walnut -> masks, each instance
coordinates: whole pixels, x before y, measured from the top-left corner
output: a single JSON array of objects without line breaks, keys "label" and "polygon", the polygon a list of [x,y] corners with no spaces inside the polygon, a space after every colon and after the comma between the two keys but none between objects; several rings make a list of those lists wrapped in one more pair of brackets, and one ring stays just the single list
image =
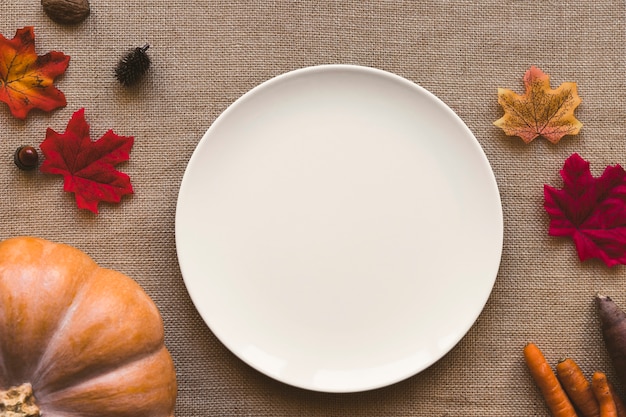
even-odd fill
[{"label": "walnut", "polygon": [[81,22],[86,19],[90,12],[89,0],[41,0],[44,11],[53,21],[63,24],[76,24]]}]

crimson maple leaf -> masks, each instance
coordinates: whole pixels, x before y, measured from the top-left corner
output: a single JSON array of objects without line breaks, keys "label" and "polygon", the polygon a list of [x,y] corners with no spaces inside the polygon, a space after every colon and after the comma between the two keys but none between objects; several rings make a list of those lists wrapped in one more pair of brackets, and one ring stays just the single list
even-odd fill
[{"label": "crimson maple leaf", "polygon": [[563,168],[560,172],[564,182],[563,190],[544,185],[545,208],[550,218],[549,235],[572,237],[581,261],[591,258],[599,258],[611,267],[617,264],[626,264],[626,173],[620,165],[608,166],[599,178],[594,178],[590,171],[590,164],[574,152],[565,162]]},{"label": "crimson maple leaf", "polygon": [[77,206],[98,213],[98,203],[101,201],[119,203],[123,195],[133,193],[133,189],[128,175],[115,170],[114,165],[127,160],[134,141],[132,136],[127,137],[118,135],[109,130],[99,139],[95,142],[90,139],[89,132],[89,125],[85,121],[84,108],[75,112],[68,123],[65,133],[60,134],[48,127],[46,137],[39,147],[46,158],[39,169],[45,173],[62,175],[64,179],[64,191],[75,193]]},{"label": "crimson maple leaf", "polygon": [[70,57],[60,52],[53,51],[41,56],[36,55],[35,48],[33,27],[27,27],[17,30],[14,38],[10,41],[0,34],[0,100],[7,104],[13,116],[20,119],[25,119],[30,110],[37,108],[48,112],[66,105],[66,100],[64,94],[54,86],[54,79],[65,72],[69,64]]}]

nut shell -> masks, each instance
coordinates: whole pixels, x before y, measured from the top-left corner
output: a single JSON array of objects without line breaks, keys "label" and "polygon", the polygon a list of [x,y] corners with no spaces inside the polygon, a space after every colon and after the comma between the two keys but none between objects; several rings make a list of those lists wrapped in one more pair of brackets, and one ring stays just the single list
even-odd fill
[{"label": "nut shell", "polygon": [[22,170],[32,170],[36,168],[38,164],[39,158],[38,152],[34,147],[30,146],[21,146],[14,152],[14,162],[17,167]]},{"label": "nut shell", "polygon": [[88,0],[41,0],[44,12],[55,22],[63,24],[76,24],[85,20],[90,13],[90,6]]}]

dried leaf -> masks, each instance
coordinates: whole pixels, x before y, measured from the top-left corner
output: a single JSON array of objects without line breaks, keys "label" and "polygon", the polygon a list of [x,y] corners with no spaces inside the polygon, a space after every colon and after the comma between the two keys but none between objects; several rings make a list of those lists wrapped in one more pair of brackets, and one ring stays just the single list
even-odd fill
[{"label": "dried leaf", "polygon": [[64,179],[64,191],[75,193],[77,206],[98,213],[98,203],[101,201],[117,203],[121,201],[121,196],[134,193],[129,176],[116,170],[114,165],[127,160],[134,141],[133,137],[120,136],[109,130],[98,141],[91,141],[89,134],[89,126],[85,119],[83,108],[74,113],[67,126],[65,133],[60,134],[49,128],[47,130],[46,138],[40,145],[41,150],[45,157],[40,169],[43,173],[63,175]]},{"label": "dried leaf", "polygon": [[65,72],[69,64],[70,57],[60,52],[53,51],[41,56],[36,55],[35,48],[33,27],[27,27],[17,30],[15,37],[10,41],[0,34],[0,100],[7,104],[13,116],[20,119],[25,119],[30,110],[37,108],[47,112],[66,105],[66,100],[64,94],[54,86],[54,79]]},{"label": "dried leaf", "polygon": [[537,137],[542,136],[552,143],[557,143],[564,135],[574,135],[580,132],[582,124],[574,115],[574,110],[582,102],[577,92],[577,84],[572,82],[565,82],[553,91],[550,87],[550,80],[549,76],[533,65],[524,75],[525,95],[519,95],[508,89],[498,88],[498,101],[505,113],[503,117],[493,123],[502,129],[508,136],[519,136],[525,143],[529,143]]},{"label": "dried leaf", "polygon": [[620,165],[608,166],[600,177],[594,178],[590,171],[590,164],[575,153],[566,160],[561,173],[564,183],[563,189],[557,189],[547,185],[544,186],[545,208],[550,218],[549,235],[572,237],[581,261],[591,258],[599,258],[609,267],[619,264],[626,264],[626,172]]}]

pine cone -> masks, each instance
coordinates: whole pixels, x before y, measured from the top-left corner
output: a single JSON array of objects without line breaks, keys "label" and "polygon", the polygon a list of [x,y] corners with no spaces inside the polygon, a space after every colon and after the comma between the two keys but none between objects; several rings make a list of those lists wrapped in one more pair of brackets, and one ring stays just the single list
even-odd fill
[{"label": "pine cone", "polygon": [[138,47],[132,50],[120,60],[115,70],[115,76],[120,83],[125,86],[130,86],[138,82],[149,68],[151,63],[150,57],[148,56],[146,52],[150,45],[146,45],[142,47]]}]

